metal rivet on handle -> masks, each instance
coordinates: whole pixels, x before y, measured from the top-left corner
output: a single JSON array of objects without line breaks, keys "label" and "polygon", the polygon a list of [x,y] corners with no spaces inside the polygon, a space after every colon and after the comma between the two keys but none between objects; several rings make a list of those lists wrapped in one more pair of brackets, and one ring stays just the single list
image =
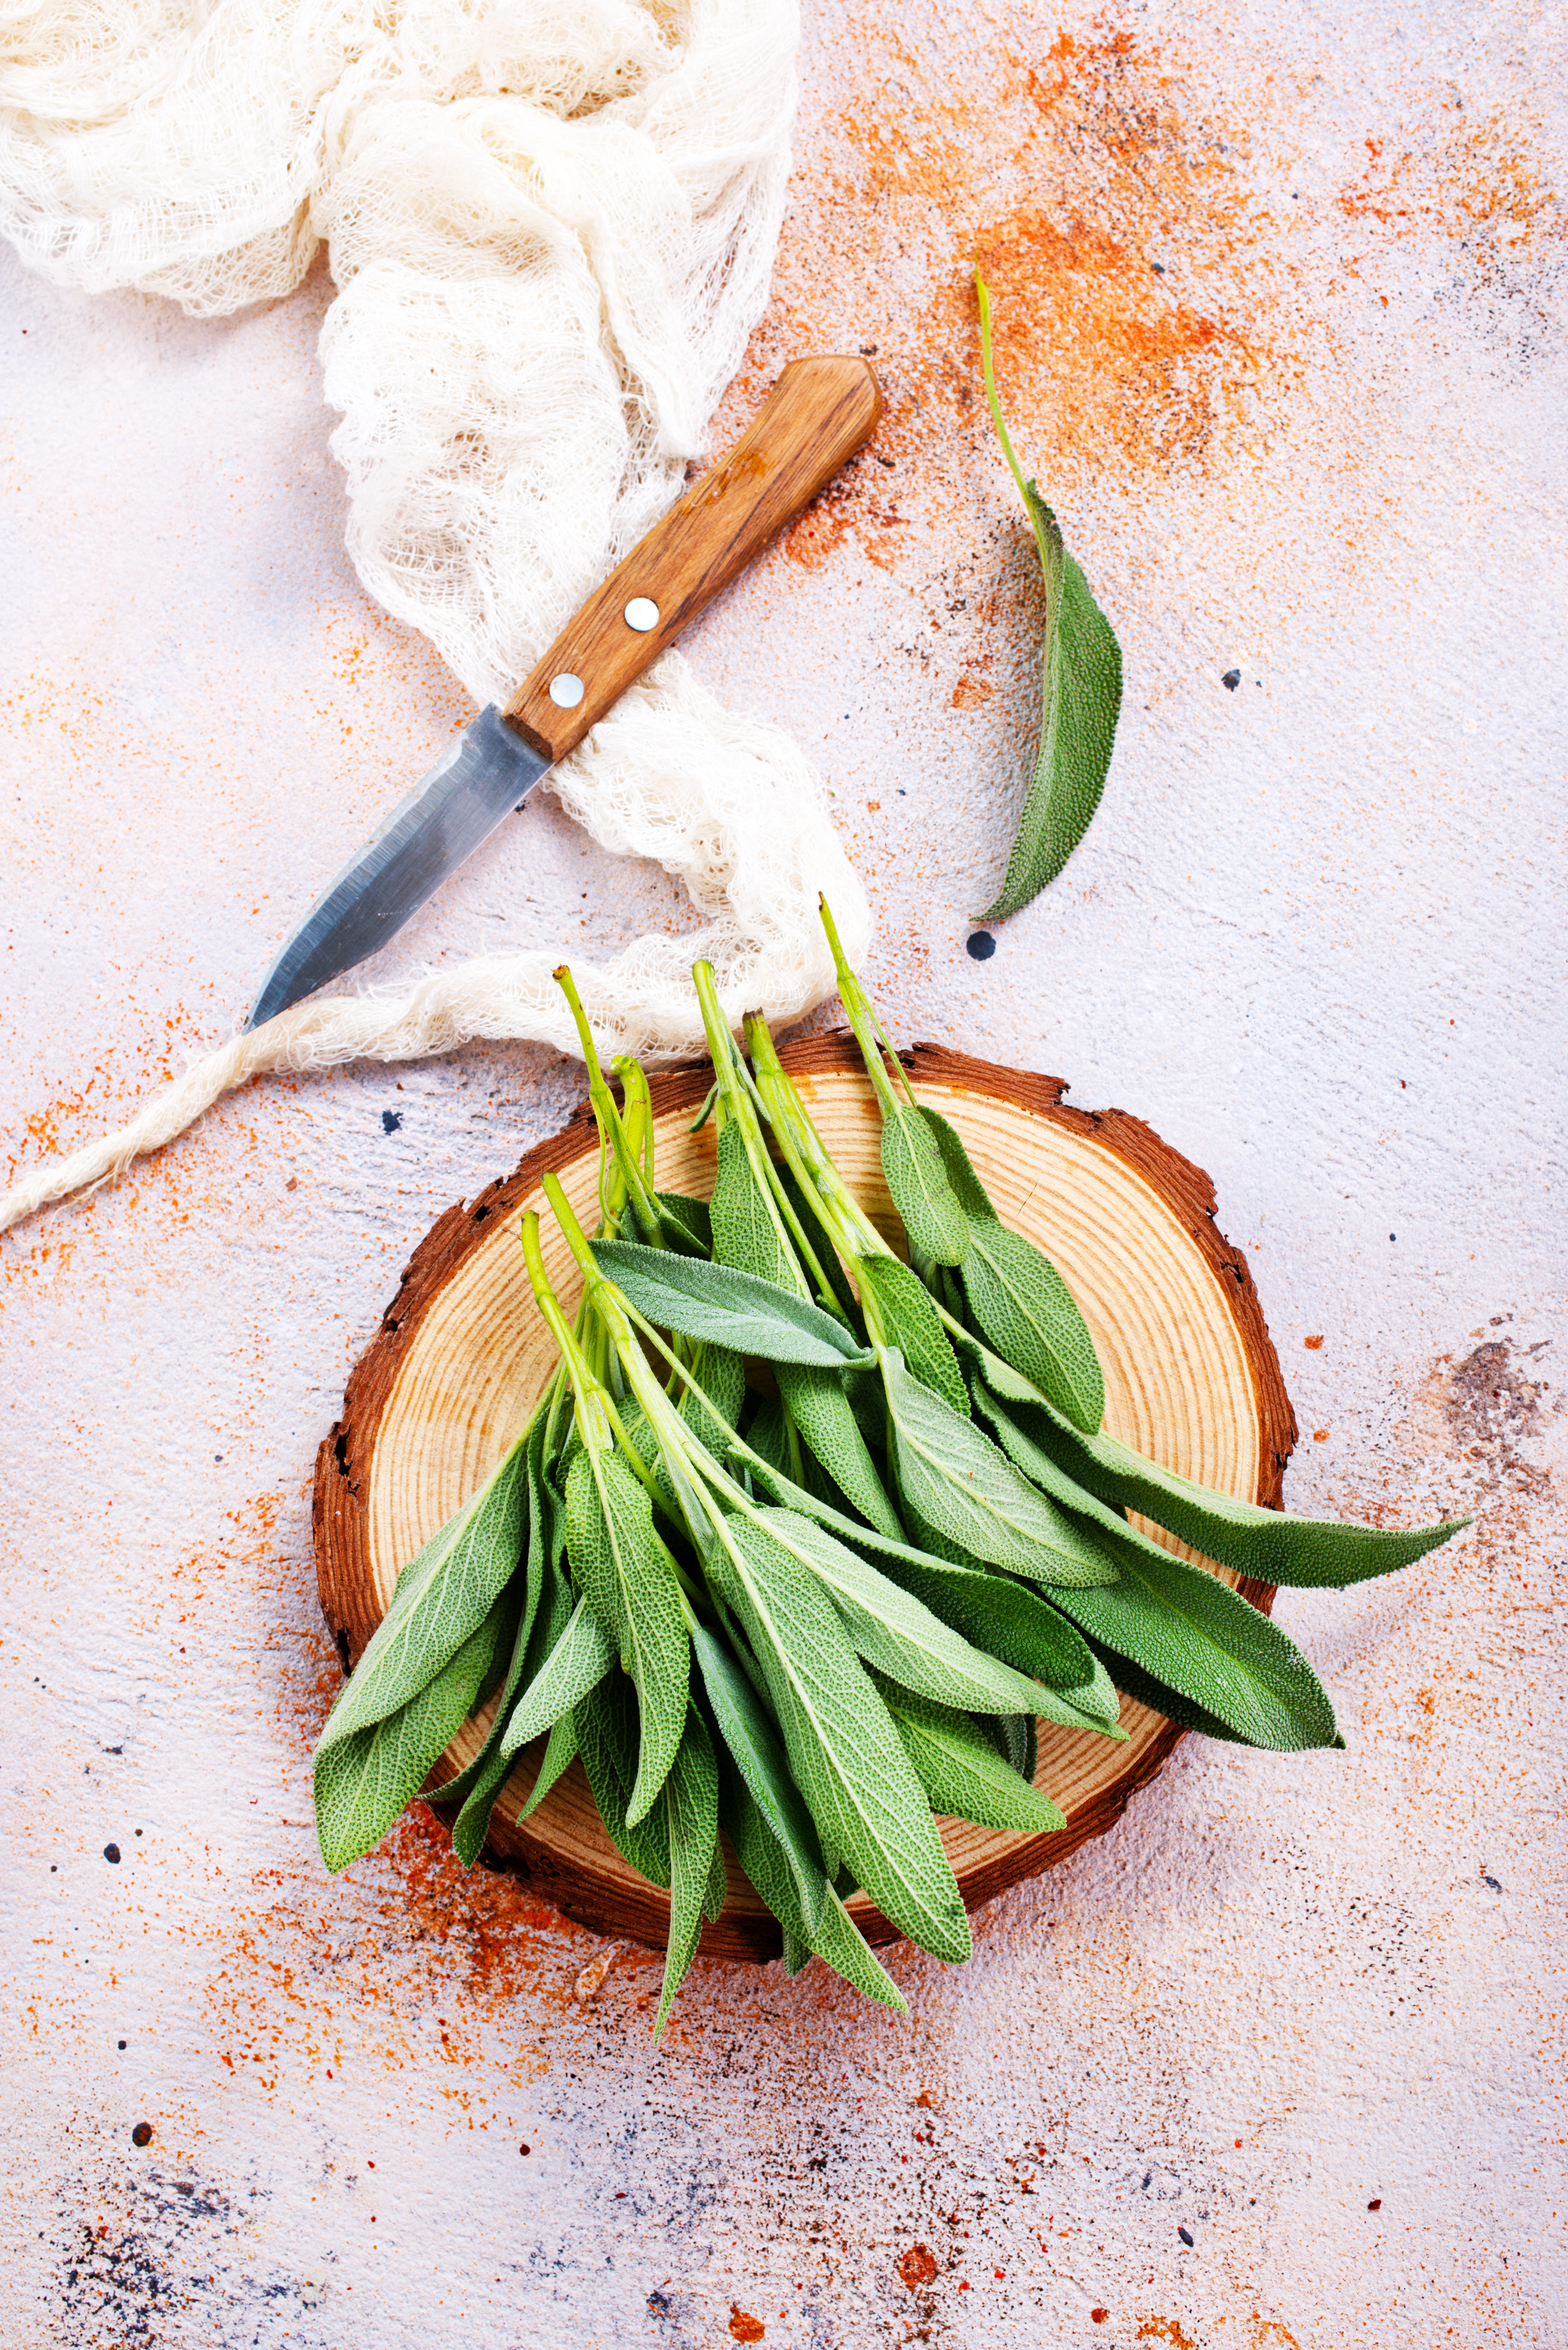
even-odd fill
[{"label": "metal rivet on handle", "polygon": [[563,709],[572,709],[578,705],[584,698],[585,689],[581,679],[572,673],[561,673],[551,681],[548,691],[552,702]]},{"label": "metal rivet on handle", "polygon": [[635,597],[625,606],[624,618],[628,626],[639,632],[649,632],[657,626],[659,617],[659,607],[653,599],[646,597]]}]

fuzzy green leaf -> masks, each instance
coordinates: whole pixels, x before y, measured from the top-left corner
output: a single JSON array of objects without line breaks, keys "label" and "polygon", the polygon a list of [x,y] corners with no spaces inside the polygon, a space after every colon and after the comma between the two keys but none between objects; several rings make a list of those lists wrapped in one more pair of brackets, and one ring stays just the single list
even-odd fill
[{"label": "fuzzy green leaf", "polygon": [[1066,1425],[1034,1394],[1035,1417],[1023,1421],[1074,1482],[1111,1508],[1125,1507],[1152,1520],[1210,1558],[1262,1580],[1288,1586],[1340,1588],[1405,1567],[1450,1538],[1471,1522],[1466,1518],[1412,1529],[1387,1529],[1296,1516],[1228,1496],[1183,1478],[1105,1435],[1089,1437]]},{"label": "fuzzy green leaf", "polygon": [[1058,1807],[1015,1772],[969,1713],[882,1682],[883,1697],[934,1812],[965,1819],[1007,1833],[1058,1832],[1067,1824]]},{"label": "fuzzy green leaf", "polygon": [[751,1163],[745,1135],[732,1118],[721,1127],[716,1147],[716,1176],[711,1208],[713,1262],[742,1271],[805,1295],[804,1282],[779,1213],[763,1179]]},{"label": "fuzzy green leaf", "polygon": [[718,1846],[718,1773],[707,1730],[694,1706],[688,1711],[683,1736],[661,1793],[670,1857],[670,1917],[662,1991],[654,2027],[655,2043],[660,2037],[675,1994],[695,1956],[710,1892],[713,1863]]},{"label": "fuzzy green leaf", "polygon": [[1149,1546],[1116,1543],[1122,1576],[1113,1588],[1063,1593],[1058,1602],[1096,1645],[1132,1662],[1158,1684],[1217,1717],[1243,1742],[1278,1752],[1331,1746],[1338,1741],[1331,1703],[1307,1660],[1277,1626],[1211,1574]]},{"label": "fuzzy green leaf", "polygon": [[722,1775],[721,1798],[723,1822],[745,1876],[784,1929],[785,1967],[797,1973],[810,1954],[818,1955],[856,1990],[901,2012],[907,2012],[907,2002],[855,1925],[834,1887],[826,1887],[820,1925],[809,1928],[799,1909],[794,1881],[781,1847],[748,1790],[732,1773]]},{"label": "fuzzy green leaf", "polygon": [[626,1463],[614,1454],[584,1451],[574,1464],[567,1481],[567,1549],[574,1576],[603,1629],[614,1638],[638,1695],[641,1725],[639,1775],[628,1803],[628,1818],[634,1825],[646,1815],[670,1768],[685,1725],[689,1686],[689,1639],[677,1573],[670,1553],[654,1530],[650,1499]]},{"label": "fuzzy green leaf", "polygon": [[920,1111],[968,1222],[970,1244],[959,1272],[971,1320],[1002,1357],[1038,1386],[1075,1425],[1094,1433],[1105,1415],[1103,1375],[1087,1326],[1061,1274],[1033,1244],[1001,1222],[971,1161],[961,1136],[950,1121],[929,1108]]},{"label": "fuzzy green leaf", "polygon": [[885,1111],[880,1144],[881,1160],[890,1196],[905,1229],[912,1254],[949,1267],[961,1264],[970,1247],[970,1222],[949,1180],[937,1142],[919,1109],[902,1104]]},{"label": "fuzzy green leaf", "polygon": [[423,1785],[433,1765],[468,1714],[492,1672],[504,1630],[500,1601],[429,1682],[394,1712],[317,1749],[314,1768],[316,1817],[320,1852],[328,1869],[336,1873],[373,1848]]},{"label": "fuzzy green leaf", "polygon": [[402,1708],[429,1684],[487,1617],[498,1595],[519,1566],[522,1553],[529,1428],[467,1503],[429,1542],[400,1575],[389,1607],[332,1711],[317,1750],[318,1755]]},{"label": "fuzzy green leaf", "polygon": [[1050,1691],[971,1644],[905,1590],[813,1521],[790,1511],[768,1510],[761,1513],[771,1534],[818,1578],[827,1591],[857,1653],[882,1675],[905,1687],[967,1711],[1004,1714],[1024,1710],[1038,1711],[1050,1701]]},{"label": "fuzzy green leaf", "polygon": [[979,920],[1001,920],[1017,912],[1056,877],[1087,828],[1101,797],[1112,752],[1122,692],[1122,659],[1116,635],[1064,543],[1054,514],[1032,480],[1021,485],[1040,553],[1045,592],[1045,613],[1042,651],[1042,708],[1040,735],[1034,768],[999,895]]},{"label": "fuzzy green leaf", "polygon": [[1031,1484],[981,1430],[949,1409],[939,1396],[909,1376],[898,1355],[888,1351],[881,1360],[892,1421],[892,1455],[899,1495],[910,1515],[975,1558],[1019,1572],[1053,1588],[1114,1583],[1116,1564],[1097,1543]]},{"label": "fuzzy green leaf", "polygon": [[870,1524],[895,1540],[903,1540],[904,1530],[889,1499],[838,1375],[830,1370],[780,1364],[776,1367],[780,1393],[802,1439],[843,1494]]},{"label": "fuzzy green leaf", "polygon": [[535,1782],[527,1798],[515,1815],[515,1823],[520,1825],[537,1809],[577,1755],[579,1746],[574,1709],[559,1718],[549,1732]]},{"label": "fuzzy green leaf", "polygon": [[727,1265],[616,1241],[592,1243],[596,1263],[637,1310],[655,1325],[774,1362],[796,1363],[836,1369],[869,1359],[845,1325],[806,1298],[772,1281]]},{"label": "fuzzy green leaf", "polygon": [[502,1757],[508,1762],[526,1744],[553,1726],[610,1673],[617,1659],[617,1645],[596,1617],[586,1597],[578,1601],[536,1676],[519,1699],[508,1722],[502,1743]]},{"label": "fuzzy green leaf", "polygon": [[637,1773],[639,1741],[635,1697],[626,1675],[611,1671],[577,1703],[573,1714],[583,1763],[601,1821],[612,1841],[631,1866],[649,1882],[668,1890],[671,1879],[668,1816],[664,1804],[657,1801],[647,1815],[636,1824],[628,1819],[628,1805]]},{"label": "fuzzy green leaf", "polygon": [[857,1258],[853,1268],[864,1294],[868,1293],[887,1331],[886,1344],[899,1350],[912,1376],[944,1399],[954,1412],[968,1417],[969,1399],[958,1362],[929,1291],[909,1267],[895,1257],[874,1254]]},{"label": "fuzzy green leaf", "polygon": [[699,1626],[692,1637],[701,1678],[721,1737],[781,1849],[791,1875],[800,1912],[810,1931],[819,1927],[827,1887],[818,1839],[808,1811],[792,1777],[776,1733],[747,1677],[728,1649],[705,1627]]},{"label": "fuzzy green leaf", "polygon": [[727,1522],[733,1546],[717,1556],[711,1570],[738,1615],[768,1683],[794,1774],[823,1837],[846,1857],[857,1878],[892,1922],[936,1956],[957,1961],[971,1949],[968,1920],[924,1797],[881,1700],[857,1659],[834,1607],[813,1576],[763,1529],[742,1518]]}]

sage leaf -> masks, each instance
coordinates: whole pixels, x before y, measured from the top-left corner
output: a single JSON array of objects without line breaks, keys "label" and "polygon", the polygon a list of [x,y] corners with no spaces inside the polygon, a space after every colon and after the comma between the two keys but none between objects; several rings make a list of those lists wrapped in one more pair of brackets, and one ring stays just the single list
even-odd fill
[{"label": "sage leaf", "polygon": [[828,1369],[779,1364],[775,1368],[781,1395],[803,1440],[850,1504],[875,1527],[896,1541],[904,1539],[904,1530],[893,1507],[838,1375]]},{"label": "sage leaf", "polygon": [[327,1718],[317,1755],[402,1708],[430,1683],[487,1617],[498,1595],[519,1566],[523,1541],[526,1454],[531,1425],[477,1492],[400,1574],[390,1605]]},{"label": "sage leaf", "polygon": [[933,1135],[918,1107],[899,1104],[885,1110],[880,1143],[881,1160],[890,1196],[905,1229],[912,1254],[948,1267],[962,1263],[971,1242],[969,1220],[951,1186]]},{"label": "sage leaf", "polygon": [[534,1784],[526,1800],[515,1815],[517,1825],[523,1824],[542,1803],[576,1756],[579,1744],[574,1709],[562,1715],[550,1731]]},{"label": "sage leaf", "polygon": [[1033,526],[1044,581],[1045,613],[1042,654],[1042,718],[1035,765],[1001,891],[981,920],[1000,920],[1016,912],[1056,877],[1086,829],[1099,802],[1109,764],[1122,693],[1122,660],[1118,643],[1033,480],[1025,480],[1012,451],[997,398],[992,363],[988,296],[978,276],[986,391],[995,427]]},{"label": "sage leaf", "polygon": [[801,1918],[813,1932],[820,1924],[827,1887],[817,1835],[808,1811],[794,1782],[776,1733],[747,1677],[726,1648],[704,1627],[699,1626],[692,1637],[700,1671],[720,1734],[757,1807],[776,1839],[792,1879]]},{"label": "sage leaf", "polygon": [[718,1844],[718,1773],[707,1730],[694,1706],[688,1711],[683,1735],[660,1794],[667,1824],[670,1857],[670,1917],[661,1995],[654,2027],[655,2043],[660,2038],[675,1994],[689,1970],[699,1942]]},{"label": "sage leaf", "polygon": [[1084,1636],[1038,1592],[971,1564],[956,1565],[905,1543],[893,1541],[845,1515],[774,1466],[760,1446],[755,1479],[780,1505],[811,1518],[846,1544],[895,1564],[900,1582],[942,1620],[1058,1695],[1056,1707],[1041,1705],[1038,1711],[1067,1726],[1106,1728],[1116,1738],[1118,1708],[1114,1688]]},{"label": "sage leaf", "polygon": [[794,1879],[780,1846],[746,1786],[732,1773],[722,1774],[721,1801],[722,1820],[744,1874],[784,1929],[785,1967],[797,1973],[808,1955],[816,1954],[859,1991],[901,2012],[907,2012],[907,2002],[849,1917],[835,1887],[826,1887],[821,1922],[810,1929],[799,1910]]},{"label": "sage leaf", "polygon": [[960,1545],[970,1556],[1027,1575],[1054,1589],[1115,1583],[1117,1566],[1104,1548],[1030,1483],[973,1422],[950,1410],[936,1394],[909,1377],[896,1351],[881,1357],[892,1427],[891,1450],[898,1492],[913,1519]]},{"label": "sage leaf", "polygon": [[651,1503],[646,1491],[618,1455],[584,1451],[574,1464],[567,1482],[567,1551],[574,1576],[603,1629],[613,1637],[636,1689],[641,1721],[640,1764],[627,1812],[633,1826],[647,1814],[673,1762],[686,1721],[689,1684],[689,1639],[677,1573],[670,1554],[654,1531]]},{"label": "sage leaf", "polygon": [[1059,1808],[1013,1770],[968,1713],[897,1687],[883,1684],[884,1700],[934,1813],[970,1820],[1004,1833],[1059,1832],[1067,1823]]},{"label": "sage leaf", "polygon": [[741,1620],[767,1680],[793,1773],[819,1827],[889,1920],[939,1958],[961,1960],[971,1948],[967,1917],[921,1791],[879,1697],[855,1655],[833,1606],[814,1578],[763,1528],[742,1518],[727,1521],[731,1542],[711,1568]]},{"label": "sage leaf", "polygon": [[722,1463],[728,1456],[746,1393],[744,1366],[740,1355],[711,1341],[703,1341],[694,1349],[691,1367],[692,1383],[685,1388],[679,1408],[680,1417],[711,1456]]},{"label": "sage leaf", "polygon": [[974,1169],[958,1130],[936,1111],[921,1111],[968,1223],[970,1245],[959,1273],[970,1317],[998,1354],[1041,1389],[1078,1427],[1092,1434],[1099,1429],[1105,1408],[1103,1374],[1088,1327],[1061,1274],[1033,1243],[1001,1222]]},{"label": "sage leaf", "polygon": [[711,1251],[711,1224],[708,1201],[672,1191],[659,1191],[655,1194],[660,1212],[661,1228],[666,1242],[693,1254],[708,1257]]},{"label": "sage leaf", "polygon": [[966,1640],[913,1596],[818,1525],[796,1513],[774,1509],[761,1513],[769,1532],[820,1580],[834,1603],[857,1654],[885,1677],[902,1686],[968,1711],[1006,1714],[1023,1709],[1037,1712],[1051,1692]]},{"label": "sage leaf", "polygon": [[616,1642],[599,1623],[587,1599],[580,1598],[536,1677],[520,1697],[506,1727],[501,1746],[506,1762],[578,1704],[610,1672],[617,1657]]},{"label": "sage leaf", "polygon": [[945,1400],[954,1413],[968,1417],[969,1399],[958,1362],[929,1291],[909,1266],[891,1255],[869,1254],[856,1258],[853,1269],[864,1293],[868,1292],[888,1334],[884,1343],[898,1349],[912,1375]]},{"label": "sage leaf", "polygon": [[713,1261],[805,1295],[805,1285],[780,1215],[763,1176],[753,1168],[742,1128],[732,1118],[721,1127],[717,1141],[715,1186],[710,1206]]},{"label": "sage leaf", "polygon": [[492,1671],[503,1631],[499,1602],[429,1681],[394,1712],[317,1747],[314,1766],[315,1804],[318,1842],[326,1866],[335,1874],[375,1847],[423,1785],[431,1768],[466,1717]]},{"label": "sage leaf", "polygon": [[795,1363],[840,1369],[846,1364],[864,1364],[869,1357],[845,1326],[801,1294],[730,1265],[672,1254],[626,1242],[596,1241],[591,1244],[597,1264],[639,1314],[658,1326],[774,1362]]},{"label": "sage leaf", "polygon": [[1334,1744],[1337,1737],[1332,1707],[1311,1666],[1282,1629],[1210,1573],[1154,1549],[1117,1544],[1120,1580],[1110,1588],[1062,1593],[1058,1603],[1098,1646],[1133,1663],[1159,1685],[1217,1717],[1243,1743],[1276,1751],[1298,1751]]},{"label": "sage leaf", "polygon": [[1342,1588],[1411,1565],[1471,1523],[1465,1518],[1412,1529],[1387,1529],[1312,1519],[1270,1509],[1218,1492],[1180,1476],[1103,1434],[1090,1438],[1059,1422],[1034,1396],[1037,1417],[1027,1424],[1075,1482],[1111,1508],[1124,1507],[1145,1516],[1221,1564],[1276,1585],[1298,1587]]},{"label": "sage leaf", "polygon": [[634,1824],[628,1818],[628,1804],[637,1774],[639,1743],[635,1698],[626,1675],[609,1672],[577,1704],[573,1712],[581,1757],[599,1815],[607,1834],[628,1864],[649,1882],[668,1890],[671,1880],[668,1815],[664,1804],[656,1802],[646,1816]]}]

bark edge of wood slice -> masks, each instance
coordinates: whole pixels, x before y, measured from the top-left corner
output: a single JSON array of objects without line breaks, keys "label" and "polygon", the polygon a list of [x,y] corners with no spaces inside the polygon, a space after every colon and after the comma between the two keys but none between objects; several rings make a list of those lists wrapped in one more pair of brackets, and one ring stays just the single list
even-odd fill
[{"label": "bark edge of wood slice", "polygon": [[[1106,1373],[1107,1430],[1176,1471],[1274,1508],[1297,1429],[1247,1263],[1218,1231],[1211,1182],[1134,1116],[1067,1107],[1064,1083],[919,1045],[903,1056],[919,1095],[956,1124],[1002,1218],[1034,1240],[1062,1270],[1091,1327]],[[556,1171],[579,1215],[597,1217],[597,1136],[587,1107],[472,1202],[449,1208],[421,1242],[347,1387],[342,1416],[317,1450],[312,1524],[321,1603],[347,1670],[357,1661],[386,1608],[400,1568],[472,1492],[520,1428],[553,1367],[555,1351],[530,1295],[516,1229],[547,1170]],[[1184,1733],[1167,1719],[1123,1696],[1124,1745],[1042,1724],[1036,1780],[1067,1816],[1055,1835],[1010,1835],[944,1819],[941,1837],[970,1909],[1113,1827],[1134,1793],[1155,1776]],[[524,1825],[513,1825],[543,1752],[543,1740],[524,1752],[494,1810],[485,1856],[588,1928],[662,1947],[668,1929],[668,1898],[629,1869],[600,1825],[578,1762]],[[853,1189],[891,1233],[897,1228],[880,1172],[877,1113],[852,1038],[842,1030],[787,1045],[781,1055]],[[686,1131],[709,1084],[706,1060],[676,1066],[651,1078],[660,1188],[710,1193],[714,1133]],[[721,1920],[703,1928],[703,1956],[765,1960],[780,1954],[780,1933],[726,1849],[731,1894]],[[581,1284],[546,1211],[543,1237],[552,1279],[570,1313]],[[479,1750],[480,1726],[467,1723],[431,1776],[428,1798]],[[897,1936],[863,1895],[849,1910],[874,1943]],[[1273,1587],[1215,1569],[1266,1610]]]}]

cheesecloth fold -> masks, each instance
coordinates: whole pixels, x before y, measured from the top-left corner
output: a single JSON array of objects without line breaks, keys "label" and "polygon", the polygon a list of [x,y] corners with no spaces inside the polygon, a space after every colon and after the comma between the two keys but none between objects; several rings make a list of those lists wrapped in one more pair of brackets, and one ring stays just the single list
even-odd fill
[{"label": "cheesecloth fold", "polygon": [[[765,302],[787,176],[796,25],[794,0],[0,0],[0,226],[28,264],[87,290],[134,286],[211,316],[291,290],[324,241],[337,293],[321,333],[327,400],[342,414],[331,444],[348,478],[350,556],[369,593],[433,641],[478,702],[505,701],[586,595],[673,501]],[[682,880],[706,921],[695,935],[645,937],[599,969],[574,966],[601,1051],[669,1056],[701,1044],[689,963],[711,957],[727,1012],[797,1017],[834,989],[815,900],[826,890],[852,959],[868,944],[869,913],[805,759],[778,730],[725,712],[669,653],[549,778],[569,814],[612,852],[656,859]],[[312,999],[197,1063],[118,1134],[33,1174],[0,1201],[0,1224],[111,1174],[178,1133],[227,1088],[261,1070],[427,1055],[476,1038],[533,1038],[575,1051],[576,1035],[544,955],[497,955],[439,972],[404,993]]]}]

